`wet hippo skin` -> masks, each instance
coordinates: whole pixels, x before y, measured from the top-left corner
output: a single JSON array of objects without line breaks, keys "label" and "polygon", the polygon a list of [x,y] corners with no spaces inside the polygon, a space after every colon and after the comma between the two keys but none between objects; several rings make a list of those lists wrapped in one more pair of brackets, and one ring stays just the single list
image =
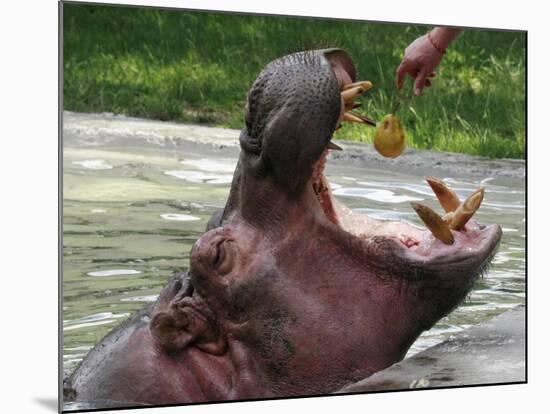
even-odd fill
[{"label": "wet hippo skin", "polygon": [[66,384],[76,401],[114,401],[121,405],[163,404],[325,394],[364,378],[399,361],[417,337],[460,303],[491,259],[502,234],[497,225],[480,226],[472,221],[464,230],[454,231],[454,243],[449,246],[434,238],[428,231],[403,223],[377,220],[356,214],[333,199],[323,173],[330,140],[344,113],[341,89],[356,79],[355,67],[345,50],[334,49],[292,54],[269,63],[251,87],[245,111],[245,126],[240,136],[241,152],[225,208],[211,219],[206,232],[192,248],[189,271],[175,275],[161,293],[156,303],[131,318],[94,347]]}]

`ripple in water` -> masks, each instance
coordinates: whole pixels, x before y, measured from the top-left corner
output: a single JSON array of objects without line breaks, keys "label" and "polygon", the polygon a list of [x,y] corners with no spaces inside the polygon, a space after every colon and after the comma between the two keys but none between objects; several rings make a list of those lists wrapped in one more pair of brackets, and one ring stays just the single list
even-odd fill
[{"label": "ripple in water", "polygon": [[72,163],[83,167],[87,169],[98,170],[106,170],[114,168],[103,160],[97,159],[95,160],[91,160],[75,161]]},{"label": "ripple in water", "polygon": [[188,182],[196,183],[217,184],[230,184],[232,180],[232,174],[218,174],[206,173],[198,171],[192,171],[182,170],[180,171],[166,171],[165,174],[171,176],[184,180]]},{"label": "ripple in water", "polygon": [[215,160],[203,158],[204,159],[192,160],[184,160],[180,162],[183,165],[194,167],[202,171],[212,172],[227,173],[233,173],[235,168],[236,162],[229,160],[221,161],[223,160]]},{"label": "ripple in water", "polygon": [[368,208],[356,208],[352,210],[358,213],[365,214],[372,218],[382,220],[406,221],[410,223],[410,221],[416,217],[416,212],[407,212],[387,210],[383,210]]},{"label": "ripple in water", "polygon": [[410,201],[421,201],[424,199],[405,195],[396,195],[393,191],[380,189],[375,190],[355,187],[337,188],[333,193],[334,195],[348,197],[357,197],[364,198],[383,203],[400,203]]},{"label": "ripple in water", "polygon": [[366,182],[362,181],[358,181],[357,184],[363,185],[369,187],[373,187],[387,189],[393,189],[409,191],[420,195],[433,197],[434,195],[432,190],[428,186],[419,184],[409,183],[384,182],[370,181]]},{"label": "ripple in water", "polygon": [[115,314],[111,312],[102,312],[97,314],[88,315],[78,319],[72,320],[67,320],[63,321],[63,331],[68,331],[88,327],[101,325],[113,323],[117,319],[129,317],[130,313],[121,313]]},{"label": "ripple in water", "polygon": [[155,302],[157,299],[159,295],[155,294],[156,295],[151,295],[139,296],[124,298],[121,299],[122,302]]},{"label": "ripple in water", "polygon": [[96,271],[92,272],[88,272],[87,275],[95,277],[107,277],[111,276],[130,275],[140,274],[142,272],[137,270],[129,269],[109,269],[111,270]]},{"label": "ripple in water", "polygon": [[160,217],[166,220],[181,221],[186,221],[184,222],[191,221],[199,221],[200,219],[199,217],[183,214],[167,213],[165,214],[161,214]]}]

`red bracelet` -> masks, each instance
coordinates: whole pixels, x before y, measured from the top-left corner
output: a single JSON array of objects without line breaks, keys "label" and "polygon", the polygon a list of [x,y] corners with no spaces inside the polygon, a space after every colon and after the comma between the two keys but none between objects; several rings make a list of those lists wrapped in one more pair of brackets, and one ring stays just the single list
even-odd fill
[{"label": "red bracelet", "polygon": [[431,31],[429,31],[428,34],[428,38],[431,43],[435,49],[441,53],[443,56],[446,52],[446,50],[442,48],[438,45],[435,42],[431,36]]}]

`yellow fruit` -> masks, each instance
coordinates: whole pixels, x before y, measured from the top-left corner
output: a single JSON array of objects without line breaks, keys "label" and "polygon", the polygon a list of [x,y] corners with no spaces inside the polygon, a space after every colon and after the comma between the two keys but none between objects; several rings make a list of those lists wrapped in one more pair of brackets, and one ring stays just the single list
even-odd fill
[{"label": "yellow fruit", "polygon": [[405,136],[398,117],[392,114],[387,114],[379,124],[375,132],[374,145],[375,149],[384,157],[395,158],[399,156],[403,151],[405,147]]}]

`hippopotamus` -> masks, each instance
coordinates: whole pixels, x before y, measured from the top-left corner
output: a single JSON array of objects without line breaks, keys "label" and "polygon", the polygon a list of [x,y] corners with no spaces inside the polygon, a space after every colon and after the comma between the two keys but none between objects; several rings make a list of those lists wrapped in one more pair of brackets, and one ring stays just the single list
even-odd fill
[{"label": "hippopotamus", "polygon": [[[328,152],[338,147],[330,140],[349,106],[341,93],[356,81],[356,69],[349,54],[340,48],[295,53],[270,62],[254,82],[248,94],[240,140],[241,151],[225,207],[211,218],[204,233],[191,249],[189,270],[173,275],[155,302],[106,336],[89,353],[66,383],[76,401],[110,401],[111,405],[174,404],[327,394],[367,377],[401,360],[417,337],[460,304],[489,263],[502,236],[499,225],[481,225],[472,220],[460,228],[449,230],[453,240],[444,242],[434,231],[403,222],[373,219],[350,210],[332,196],[324,171]],[[440,186],[436,195],[452,211],[453,193]]]}]

